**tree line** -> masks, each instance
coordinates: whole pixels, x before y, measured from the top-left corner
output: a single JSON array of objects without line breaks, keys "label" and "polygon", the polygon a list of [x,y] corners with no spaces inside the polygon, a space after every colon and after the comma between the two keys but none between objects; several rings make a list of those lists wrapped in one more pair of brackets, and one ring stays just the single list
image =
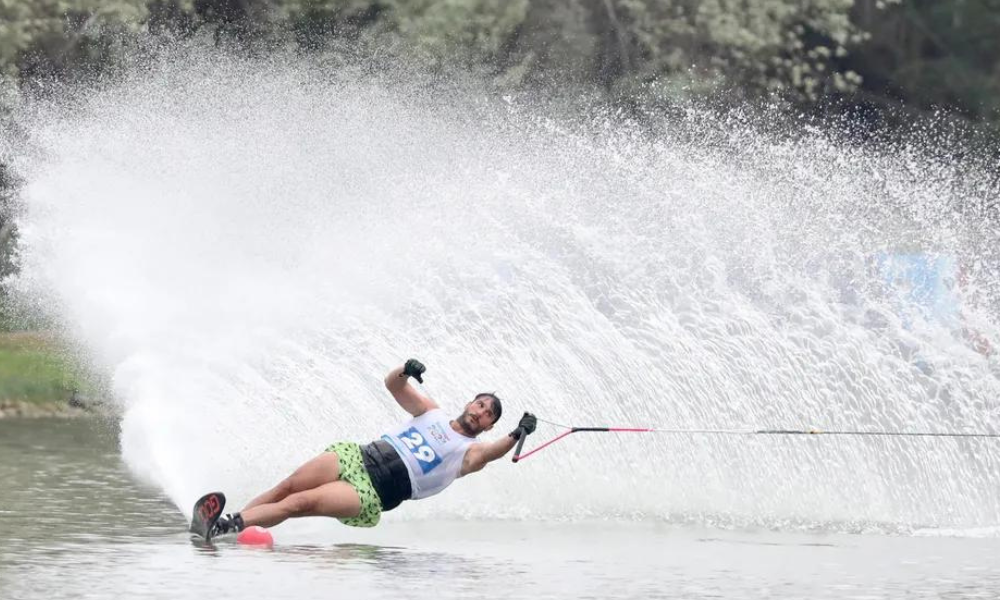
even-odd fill
[{"label": "tree line", "polygon": [[1000,0],[613,0],[88,0],[0,0],[0,72],[7,90],[23,90],[42,80],[83,78],[113,67],[128,50],[130,38],[153,35],[180,38],[202,35],[216,42],[259,49],[275,43],[291,44],[305,51],[320,52],[336,43],[359,43],[428,63],[462,63],[488,71],[499,86],[515,86],[555,80],[595,84],[612,96],[627,97],[657,81],[662,94],[697,94],[720,90],[751,98],[776,96],[807,107],[836,98],[856,105],[919,112],[946,108],[972,121],[1000,128]]},{"label": "tree line", "polygon": [[[1000,129],[1000,0],[563,0],[0,0],[0,138],[16,134],[7,116],[20,97],[43,92],[53,80],[71,82],[107,75],[122,66],[151,39],[168,43],[201,39],[237,52],[258,53],[278,48],[316,54],[354,48],[435,68],[466,68],[485,73],[499,89],[558,84],[587,86],[612,99],[700,96],[738,101],[776,99],[809,112],[833,105],[877,126],[945,109],[951,116],[995,135]],[[17,183],[0,155],[0,278],[11,271],[10,252],[17,234],[9,215]]]}]

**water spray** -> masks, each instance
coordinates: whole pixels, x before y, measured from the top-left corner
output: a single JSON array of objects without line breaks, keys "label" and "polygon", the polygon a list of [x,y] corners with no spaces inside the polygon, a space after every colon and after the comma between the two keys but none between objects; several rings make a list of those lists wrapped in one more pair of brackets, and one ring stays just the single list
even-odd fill
[{"label": "water spray", "polygon": [[[1000,371],[996,358],[970,348],[964,327],[1000,341],[998,230],[962,209],[992,187],[988,174],[936,155],[932,138],[885,146],[842,142],[837,133],[789,122],[787,134],[771,135],[781,121],[750,107],[732,119],[698,107],[665,113],[654,129],[594,110],[498,98],[457,83],[442,91],[402,74],[372,77],[370,69],[331,69],[303,58],[243,62],[208,52],[154,66],[119,84],[27,103],[16,116],[30,146],[0,150],[23,183],[17,217],[19,274],[7,281],[8,296],[45,310],[108,387],[121,414],[121,457],[135,475],[162,490],[184,512],[207,488],[247,497],[337,439],[368,440],[401,416],[381,385],[386,367],[410,352],[426,356],[443,375],[432,396],[453,407],[471,390],[500,388],[507,398],[532,398],[534,412],[576,425],[565,432],[669,433],[637,425],[734,426],[829,425],[861,432],[1000,431]],[[773,433],[682,429],[669,435],[585,436],[587,452],[552,452],[549,473],[528,491],[517,485],[523,473],[502,468],[423,509],[417,502],[407,518],[475,518],[506,514],[512,501],[526,518],[696,515],[707,523],[736,515],[749,521],[858,522],[974,527],[1000,523],[1000,456],[991,441],[801,444],[775,452]],[[230,416],[253,415],[253,428]]]},{"label": "water spray", "polygon": [[950,432],[853,430],[789,429],[726,429],[692,428],[636,427],[617,427],[569,426],[538,418],[542,422],[567,430],[522,455],[521,451],[526,435],[520,437],[512,461],[516,463],[533,455],[574,433],[585,432],[610,433],[653,433],[683,435],[708,435],[741,436],[767,435],[776,436],[814,435],[835,436],[874,437],[939,438],[965,438],[1000,439],[1000,434],[983,432]]}]

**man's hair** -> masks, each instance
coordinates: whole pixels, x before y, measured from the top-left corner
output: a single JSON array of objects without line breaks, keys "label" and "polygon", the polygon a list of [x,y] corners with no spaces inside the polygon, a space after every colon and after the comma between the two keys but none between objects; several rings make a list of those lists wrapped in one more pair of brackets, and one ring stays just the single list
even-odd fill
[{"label": "man's hair", "polygon": [[494,392],[484,392],[476,395],[474,401],[483,397],[488,397],[493,400],[492,409],[494,416],[494,424],[499,421],[502,414],[502,403],[499,397],[498,398]]}]

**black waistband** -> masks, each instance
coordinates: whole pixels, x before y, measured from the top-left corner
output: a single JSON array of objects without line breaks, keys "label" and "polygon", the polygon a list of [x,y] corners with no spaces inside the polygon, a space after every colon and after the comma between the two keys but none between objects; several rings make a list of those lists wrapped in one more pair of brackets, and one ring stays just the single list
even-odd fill
[{"label": "black waistband", "polygon": [[412,495],[412,489],[408,471],[402,459],[392,445],[383,440],[377,440],[361,447],[363,462],[375,489],[381,501],[384,511],[389,511],[396,507],[404,500],[410,499]]}]

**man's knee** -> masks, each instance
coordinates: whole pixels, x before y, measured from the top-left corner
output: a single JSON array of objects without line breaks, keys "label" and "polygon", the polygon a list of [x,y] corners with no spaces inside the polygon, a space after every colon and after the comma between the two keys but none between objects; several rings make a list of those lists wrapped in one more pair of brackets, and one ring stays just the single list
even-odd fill
[{"label": "man's knee", "polygon": [[309,493],[298,493],[287,497],[282,503],[289,516],[296,517],[303,516],[307,516],[315,513],[316,501]]},{"label": "man's knee", "polygon": [[283,498],[289,496],[295,492],[293,481],[293,476],[289,476],[284,479],[276,486],[279,498]]}]

